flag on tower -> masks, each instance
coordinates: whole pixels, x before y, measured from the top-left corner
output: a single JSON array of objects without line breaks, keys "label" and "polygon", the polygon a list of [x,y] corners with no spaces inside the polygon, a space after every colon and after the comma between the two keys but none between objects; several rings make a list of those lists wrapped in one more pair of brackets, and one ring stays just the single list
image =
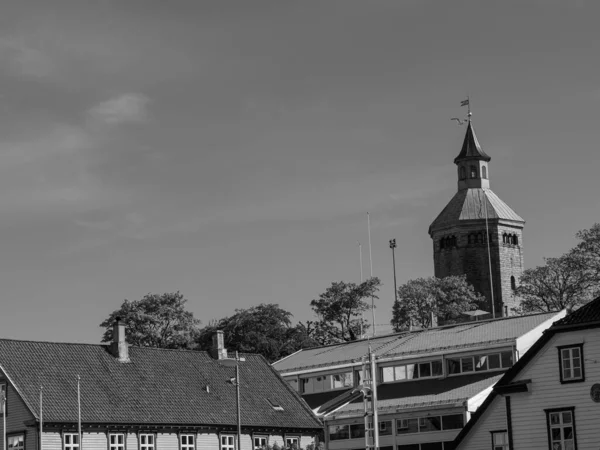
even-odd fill
[{"label": "flag on tower", "polygon": [[469,104],[469,100],[468,98],[465,100],[461,101],[461,106],[468,106]]}]

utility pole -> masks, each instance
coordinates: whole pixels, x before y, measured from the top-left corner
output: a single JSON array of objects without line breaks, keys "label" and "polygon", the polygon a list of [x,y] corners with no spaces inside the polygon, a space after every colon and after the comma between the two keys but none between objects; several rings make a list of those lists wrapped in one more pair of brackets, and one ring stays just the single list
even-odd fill
[{"label": "utility pole", "polygon": [[389,241],[389,245],[392,250],[393,262],[394,287],[395,301],[396,302],[398,301],[397,292],[396,267],[395,269],[395,250],[397,246],[396,243],[396,239],[392,239]]}]

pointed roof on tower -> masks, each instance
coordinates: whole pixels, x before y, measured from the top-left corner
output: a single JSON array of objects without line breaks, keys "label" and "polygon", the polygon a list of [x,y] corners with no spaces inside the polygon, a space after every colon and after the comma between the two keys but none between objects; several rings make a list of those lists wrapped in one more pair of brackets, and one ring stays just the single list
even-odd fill
[{"label": "pointed roof on tower", "polygon": [[491,157],[484,152],[481,147],[478,141],[473,128],[471,120],[469,118],[466,132],[461,151],[458,156],[454,160],[455,164],[461,161],[466,160],[482,160],[488,162],[491,160]]}]

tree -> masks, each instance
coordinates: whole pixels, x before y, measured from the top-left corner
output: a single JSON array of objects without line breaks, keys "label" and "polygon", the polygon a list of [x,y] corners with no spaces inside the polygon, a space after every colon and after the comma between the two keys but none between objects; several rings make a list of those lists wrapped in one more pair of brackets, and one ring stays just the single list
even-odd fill
[{"label": "tree", "polygon": [[516,313],[521,314],[556,311],[566,308],[578,307],[592,299],[597,282],[586,263],[586,257],[575,249],[557,258],[551,258],[545,259],[545,265],[525,270],[520,279],[520,284],[514,293],[521,298],[520,307],[513,309]]},{"label": "tree", "polygon": [[217,329],[224,332],[225,345],[228,350],[241,352],[261,354],[270,362],[280,359],[306,346],[314,345],[315,343],[309,339],[306,328],[300,324],[293,327],[291,319],[293,314],[282,309],[276,304],[262,304],[246,309],[236,309],[234,315],[223,318],[203,329],[198,339],[199,349],[208,350],[212,347],[212,336]]},{"label": "tree", "polygon": [[581,258],[576,261],[582,264],[582,269],[585,269],[590,278],[590,282],[600,286],[600,223],[595,223],[590,229],[582,230],[576,233],[576,237],[581,241],[570,253],[579,258]]},{"label": "tree", "polygon": [[316,299],[311,301],[311,306],[318,319],[315,324],[314,336],[321,345],[337,342],[345,342],[359,339],[361,335],[361,329],[364,333],[369,327],[366,321],[362,318],[362,314],[372,308],[368,302],[371,298],[378,299],[377,294],[382,282],[376,277],[372,277],[360,284],[340,282],[333,282],[329,288]]},{"label": "tree", "polygon": [[463,312],[475,309],[484,302],[484,297],[477,293],[472,286],[466,280],[466,275],[461,276],[451,276],[443,278],[430,277],[411,280],[398,288],[398,299],[394,304],[391,323],[395,331],[400,331],[407,328],[412,324],[422,328],[428,328],[434,325],[433,317],[445,324],[457,322]]},{"label": "tree", "polygon": [[130,301],[126,299],[118,310],[114,311],[99,325],[105,329],[102,342],[112,342],[112,326],[118,318],[126,325],[126,339],[129,344],[142,347],[179,348],[192,348],[199,329],[200,321],[194,318],[192,313],[184,309],[187,301],[179,291],[174,293],[154,294],[147,294],[140,300]]}]

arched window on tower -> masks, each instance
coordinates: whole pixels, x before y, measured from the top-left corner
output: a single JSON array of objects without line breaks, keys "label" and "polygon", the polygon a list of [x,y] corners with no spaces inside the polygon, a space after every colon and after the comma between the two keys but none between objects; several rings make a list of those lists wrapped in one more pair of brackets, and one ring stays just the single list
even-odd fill
[{"label": "arched window on tower", "polygon": [[516,281],[514,276],[511,276],[510,280],[511,282],[511,288],[513,291],[516,290]]},{"label": "arched window on tower", "polygon": [[507,244],[509,240],[509,236],[505,233],[503,233],[503,244]]},{"label": "arched window on tower", "polygon": [[483,166],[482,169],[482,178],[487,179],[487,170],[486,166]]},{"label": "arched window on tower", "polygon": [[475,166],[470,166],[470,178],[477,178],[477,167]]},{"label": "arched window on tower", "polygon": [[460,180],[466,179],[466,170],[464,166],[461,166],[459,170],[459,179],[462,179]]},{"label": "arched window on tower", "polygon": [[478,233],[477,236],[477,243],[480,244],[478,243],[482,243],[484,242],[483,239],[483,235],[482,233]]},{"label": "arched window on tower", "polygon": [[518,245],[519,244],[518,239],[518,237],[515,233],[513,236],[513,243],[514,245]]}]

